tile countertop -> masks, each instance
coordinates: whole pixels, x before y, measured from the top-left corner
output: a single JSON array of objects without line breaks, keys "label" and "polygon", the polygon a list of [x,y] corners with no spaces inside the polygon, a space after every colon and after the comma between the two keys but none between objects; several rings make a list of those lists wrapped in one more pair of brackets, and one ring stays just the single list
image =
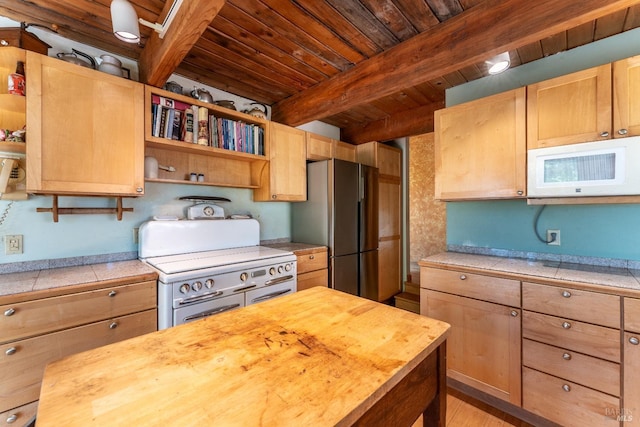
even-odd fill
[{"label": "tile countertop", "polygon": [[465,269],[482,274],[483,271],[501,276],[517,278],[558,285],[572,285],[584,289],[590,289],[624,295],[640,297],[640,270],[624,268],[596,266],[585,264],[577,264],[555,261],[542,261],[452,252],[445,252],[422,259],[418,264],[421,266],[436,267],[448,266]]},{"label": "tile countertop", "polygon": [[278,243],[268,244],[264,245],[272,248],[295,252],[316,252],[320,250],[327,250],[327,247],[322,245],[292,242],[286,242],[282,243]]},{"label": "tile countertop", "polygon": [[88,265],[38,270],[16,273],[0,274],[0,304],[8,304],[28,299],[39,298],[61,295],[82,290],[89,290],[111,286],[116,286],[125,283],[133,277],[140,280],[157,280],[157,274],[152,268],[137,260],[122,261]]}]

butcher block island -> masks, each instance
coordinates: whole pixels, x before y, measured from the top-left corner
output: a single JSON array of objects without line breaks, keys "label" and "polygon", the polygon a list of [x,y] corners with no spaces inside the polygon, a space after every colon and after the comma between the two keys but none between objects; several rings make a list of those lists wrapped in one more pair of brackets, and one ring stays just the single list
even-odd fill
[{"label": "butcher block island", "polygon": [[192,426],[212,425],[257,426],[410,425],[423,414],[423,425],[444,425],[446,395],[445,380],[445,341],[450,327],[446,323],[324,287],[314,288],[68,357],[47,366],[41,391],[37,426],[136,425],[169,425]]}]

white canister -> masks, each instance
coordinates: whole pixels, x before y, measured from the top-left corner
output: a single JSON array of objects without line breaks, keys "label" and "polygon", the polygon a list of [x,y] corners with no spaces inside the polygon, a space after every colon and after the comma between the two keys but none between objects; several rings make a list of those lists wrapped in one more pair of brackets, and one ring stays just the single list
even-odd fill
[{"label": "white canister", "polygon": [[147,156],[144,161],[144,172],[145,178],[158,178],[158,163],[157,159],[153,157]]}]

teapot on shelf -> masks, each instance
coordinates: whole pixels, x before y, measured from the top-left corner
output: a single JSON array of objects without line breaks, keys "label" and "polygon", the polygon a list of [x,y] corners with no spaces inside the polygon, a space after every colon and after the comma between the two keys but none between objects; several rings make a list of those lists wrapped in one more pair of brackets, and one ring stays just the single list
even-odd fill
[{"label": "teapot on shelf", "polygon": [[202,89],[194,88],[191,92],[191,96],[194,98],[207,103],[214,103],[213,97],[212,97],[211,93],[206,90],[207,89]]},{"label": "teapot on shelf", "polygon": [[[76,65],[78,65],[89,68],[96,69],[96,62],[94,58],[89,55],[72,48],[72,53],[65,53],[61,52],[56,55],[58,58]],[[78,57],[78,55],[88,59],[89,63],[86,61]]]},{"label": "teapot on shelf", "polygon": [[[243,110],[242,112],[250,115],[254,117],[263,119],[267,120],[267,112],[268,110],[266,105],[261,103],[254,103],[256,102],[249,104],[252,105],[258,105],[255,107],[251,109]],[[262,109],[258,107],[257,106],[262,106]]]}]

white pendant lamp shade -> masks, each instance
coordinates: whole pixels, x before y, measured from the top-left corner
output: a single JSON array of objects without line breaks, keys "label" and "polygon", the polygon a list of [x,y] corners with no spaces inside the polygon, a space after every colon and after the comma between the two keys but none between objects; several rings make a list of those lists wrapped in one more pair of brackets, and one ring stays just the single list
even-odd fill
[{"label": "white pendant lamp shade", "polygon": [[140,40],[140,36],[137,13],[131,4],[126,0],[112,0],[110,7],[113,31],[114,35],[121,40],[130,43],[138,43]]}]

